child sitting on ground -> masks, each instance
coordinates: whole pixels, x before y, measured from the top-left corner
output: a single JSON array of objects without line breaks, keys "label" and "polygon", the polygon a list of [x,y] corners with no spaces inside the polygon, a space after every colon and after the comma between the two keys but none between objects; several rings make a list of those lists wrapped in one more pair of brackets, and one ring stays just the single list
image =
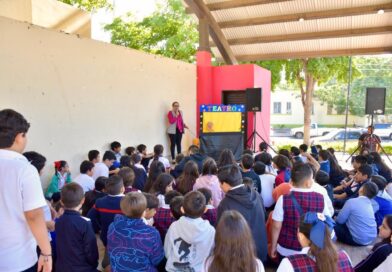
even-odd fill
[{"label": "child sitting on ground", "polygon": [[165,203],[165,196],[168,192],[173,190],[173,186],[174,178],[169,174],[163,173],[159,175],[157,179],[153,185],[152,190],[151,188],[150,192],[156,195],[159,201],[159,207],[162,207]]},{"label": "child sitting on ground", "polygon": [[64,186],[72,181],[70,172],[69,167],[67,162],[63,160],[59,161],[56,161],[54,164],[55,169],[55,173],[51,180],[51,181],[46,191],[45,196],[48,200],[49,199],[51,198],[53,194],[58,193],[60,192],[63,187]]},{"label": "child sitting on ground", "polygon": [[243,178],[247,177],[253,180],[253,186],[260,195],[261,191],[261,182],[259,176],[254,172],[253,167],[254,161],[253,156],[248,154],[244,154],[242,157],[241,162],[241,174]]},{"label": "child sitting on ground", "polygon": [[[122,178],[118,176],[111,176],[108,180],[105,190],[108,195],[96,200],[96,202],[92,209],[89,211],[88,216],[91,220],[96,233],[101,229],[100,237],[106,249],[107,244],[107,233],[109,225],[112,223],[116,214],[121,214],[120,204],[121,200],[124,195],[124,187]],[[102,267],[106,269],[107,266],[109,266],[109,258],[105,249],[105,255],[102,261]]]},{"label": "child sitting on ground", "polygon": [[164,245],[165,253],[167,259],[166,268],[167,271],[201,271],[205,260],[208,256],[214,244],[215,229],[211,226],[209,222],[201,218],[206,208],[206,200],[202,193],[193,190],[185,195],[182,209],[184,214],[178,221],[173,222],[168,231],[166,236]]},{"label": "child sitting on ground", "polygon": [[291,174],[291,182],[293,187],[289,195],[284,195],[278,198],[272,217],[273,221],[272,228],[271,257],[275,258],[278,252],[282,256],[286,257],[291,255],[301,253],[302,247],[298,240],[297,233],[300,221],[300,217],[307,212],[313,212],[327,214],[328,212],[324,200],[323,195],[315,192],[311,189],[313,184],[313,172],[310,166],[307,164],[298,163],[293,168]]},{"label": "child sitting on ground", "polygon": [[139,144],[136,149],[137,149],[138,152],[142,157],[141,163],[147,172],[148,168],[149,162],[153,156],[153,154],[152,153],[148,154],[146,145],[142,144]]},{"label": "child sitting on ground", "polygon": [[392,254],[392,246],[391,242],[392,234],[392,214],[385,216],[379,230],[379,237],[382,241],[374,245],[373,249],[367,258],[363,260],[358,264],[356,265],[355,270],[357,272],[365,272],[372,271],[380,265],[388,256]]},{"label": "child sitting on ground", "polygon": [[368,245],[373,242],[377,235],[377,227],[371,202],[371,199],[377,195],[378,190],[377,185],[370,181],[364,184],[359,190],[359,197],[347,200],[342,209],[339,213],[336,219],[335,232],[338,240],[343,243],[355,246]]},{"label": "child sitting on ground", "polygon": [[324,171],[320,170],[316,172],[315,181],[320,185],[325,188],[331,201],[333,201],[333,187],[330,183],[329,175]]},{"label": "child sitting on ground", "polygon": [[142,159],[142,155],[138,153],[134,153],[136,154],[131,154],[133,155],[129,158],[131,158],[131,162],[133,166],[139,169],[142,169],[145,173],[146,171],[142,164],[141,163]]},{"label": "child sitting on ground", "polygon": [[257,175],[259,175],[259,176],[261,183],[261,195],[263,200],[264,206],[267,209],[271,207],[276,202],[273,200],[272,193],[274,188],[275,182],[275,176],[271,174],[266,172],[266,165],[260,161],[256,161],[254,166],[254,170]]},{"label": "child sitting on ground", "polygon": [[171,216],[176,220],[177,220],[183,216],[181,209],[183,205],[184,196],[175,196],[170,202],[170,208]]},{"label": "child sitting on ground", "polygon": [[92,177],[94,172],[94,165],[91,161],[86,160],[81,163],[80,168],[80,174],[74,179],[74,183],[75,182],[82,186],[84,193],[85,193],[94,189],[94,185],[95,181]]},{"label": "child sitting on ground", "polygon": [[330,238],[333,225],[333,220],[330,218],[320,214],[308,212],[301,217],[301,221],[299,225],[298,234],[299,241],[303,249],[302,253],[289,256],[283,259],[278,268],[277,272],[288,272],[301,271],[314,272],[349,271],[353,271],[349,256],[343,251],[338,252],[335,248]]},{"label": "child sitting on ground", "polygon": [[273,158],[273,165],[276,170],[277,168],[277,175],[275,181],[275,187],[276,187],[283,183],[288,182],[289,182],[290,178],[290,167],[291,165],[289,160],[287,156],[282,155],[278,155]]},{"label": "child sitting on ground", "polygon": [[76,183],[70,183],[63,187],[61,194],[61,201],[64,206],[64,214],[57,220],[55,225],[56,237],[56,250],[57,254],[56,269],[57,272],[80,271],[97,271],[98,261],[98,251],[96,238],[90,220],[81,216],[79,212],[84,200],[84,195],[82,187]]},{"label": "child sitting on ground", "polygon": [[105,196],[106,196],[105,189],[106,184],[108,180],[108,178],[104,177],[99,177],[95,182],[95,189],[85,193],[85,200],[82,206],[82,214],[83,216],[87,216],[87,214],[89,211],[94,205],[97,199],[101,198]]},{"label": "child sitting on ground", "polygon": [[109,227],[108,234],[108,242],[107,246],[112,272],[133,271],[156,271],[156,268],[163,258],[164,254],[161,240],[158,231],[153,227],[146,225],[143,220],[147,206],[147,201],[144,195],[138,192],[130,192],[121,199],[121,210],[124,215],[117,215]]},{"label": "child sitting on ground", "polygon": [[151,226],[153,226],[154,220],[153,218],[159,206],[159,202],[158,198],[154,195],[149,193],[143,193],[147,201],[147,207],[145,211],[145,214],[143,218],[143,221],[147,224]]},{"label": "child sitting on ground", "polygon": [[116,157],[113,152],[109,151],[106,151],[103,156],[102,161],[103,162],[99,162],[95,163],[94,174],[93,173],[93,178],[95,181],[98,177],[103,176],[108,178],[109,176],[109,169],[113,164],[115,160],[116,162]]},{"label": "child sitting on ground", "polygon": [[125,154],[131,157],[133,155],[136,153],[136,148],[132,146],[130,146],[125,149]]},{"label": "child sitting on ground", "polygon": [[170,203],[173,198],[177,196],[181,196],[181,194],[176,191],[169,191],[169,192],[165,194],[165,204],[161,207],[158,208],[156,213],[154,216],[154,226],[159,232],[161,236],[162,241],[164,241],[167,231],[168,230],[170,226],[175,220],[176,219],[171,216],[170,207]]},{"label": "child sitting on ground", "polygon": [[140,192],[139,190],[133,187],[133,186],[135,179],[135,174],[133,170],[131,168],[127,167],[122,167],[118,173],[118,176],[122,178],[124,184],[124,188],[125,188],[124,194],[131,192]]},{"label": "child sitting on ground", "polygon": [[207,206],[206,204],[207,211],[203,214],[202,218],[209,221],[211,225],[215,227],[217,219],[217,209],[213,206],[212,205],[212,195],[211,190],[210,190],[207,188],[201,188],[197,190],[197,191],[201,192],[204,196],[206,200]]},{"label": "child sitting on ground", "polygon": [[373,209],[375,213],[375,217],[376,221],[378,227],[382,224],[383,220],[386,215],[392,215],[392,201],[390,197],[385,191],[385,186],[386,188],[387,183],[384,177],[377,175],[376,176],[372,176],[371,181],[375,183],[377,186],[379,190],[376,197],[375,196],[372,200]]}]

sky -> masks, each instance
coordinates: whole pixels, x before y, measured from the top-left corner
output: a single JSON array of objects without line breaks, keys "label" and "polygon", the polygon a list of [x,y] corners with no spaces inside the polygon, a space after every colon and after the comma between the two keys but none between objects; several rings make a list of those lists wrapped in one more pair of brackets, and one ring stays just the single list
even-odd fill
[{"label": "sky", "polygon": [[111,23],[113,19],[119,16],[123,16],[130,12],[134,15],[136,20],[140,20],[154,12],[156,7],[157,3],[161,3],[165,0],[109,0],[113,6],[113,10],[109,10],[101,9],[92,15],[92,39],[108,42],[110,42],[110,33],[104,31],[103,29],[105,25]]}]

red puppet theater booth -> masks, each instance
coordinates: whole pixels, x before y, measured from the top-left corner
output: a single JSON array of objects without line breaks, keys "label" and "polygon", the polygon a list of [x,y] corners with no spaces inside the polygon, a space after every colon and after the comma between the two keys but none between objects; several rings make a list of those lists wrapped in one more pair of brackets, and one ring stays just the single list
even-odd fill
[{"label": "red puppet theater booth", "polygon": [[[244,105],[243,120],[243,139],[241,142],[242,148],[249,148],[253,149],[256,144],[256,148],[263,139],[270,144],[270,103],[271,81],[271,74],[268,70],[253,64],[214,66],[211,65],[211,53],[206,51],[198,51],[197,56],[197,124],[199,124],[199,136],[202,136],[204,128],[200,126],[206,124],[200,117],[202,112],[201,105]],[[247,99],[247,90],[253,90],[261,88],[261,93],[258,97],[259,101],[255,101],[251,99]],[[254,130],[262,137],[256,137],[255,143],[251,140],[246,143],[248,138],[251,136]],[[258,102],[260,107],[255,112],[254,103]],[[254,120],[256,120],[256,124],[254,126]]]}]

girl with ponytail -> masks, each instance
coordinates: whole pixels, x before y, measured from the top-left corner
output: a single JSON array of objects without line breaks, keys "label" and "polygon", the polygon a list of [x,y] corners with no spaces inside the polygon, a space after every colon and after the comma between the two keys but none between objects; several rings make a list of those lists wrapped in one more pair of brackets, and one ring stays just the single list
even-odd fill
[{"label": "girl with ponytail", "polygon": [[333,220],[319,213],[308,212],[302,216],[299,228],[298,239],[303,248],[302,253],[289,256],[283,259],[277,271],[278,272],[348,272],[355,271],[352,267],[351,262],[347,254],[343,251],[338,252],[332,243],[330,231],[333,227]]},{"label": "girl with ponytail", "polygon": [[52,198],[53,194],[58,193],[60,192],[64,185],[65,185],[71,182],[71,175],[69,169],[68,163],[66,161],[60,160],[62,161],[58,161],[54,162],[55,173],[51,180],[50,184],[49,185],[45,194],[45,197],[50,198],[48,199]]}]

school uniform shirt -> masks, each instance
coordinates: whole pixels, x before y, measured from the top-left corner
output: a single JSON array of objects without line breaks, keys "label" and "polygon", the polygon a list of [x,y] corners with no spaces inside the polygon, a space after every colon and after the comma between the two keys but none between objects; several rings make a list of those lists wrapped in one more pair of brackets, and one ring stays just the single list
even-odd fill
[{"label": "school uniform shirt", "polygon": [[193,271],[197,272],[202,271],[204,262],[208,256],[209,256],[214,244],[215,229],[211,226],[209,222],[200,218],[193,219],[183,215],[180,219],[172,224],[167,232],[164,244],[165,255],[167,259],[166,270],[170,272],[179,271]]},{"label": "school uniform shirt", "polygon": [[[280,232],[277,247],[277,252],[283,256],[288,256],[301,253],[301,248],[296,234],[299,224],[299,213],[294,206],[286,207],[284,209],[283,205],[284,201],[292,202],[289,195],[283,195],[279,197],[273,212],[272,219],[279,222],[283,222],[282,228]],[[302,208],[304,213],[311,211],[312,212],[320,212],[326,215],[330,215],[328,209],[324,202],[323,196],[312,189],[302,188],[292,188],[290,192],[302,197],[295,196],[298,203]],[[298,216],[287,216],[288,211],[285,212],[285,209],[290,209],[290,214],[294,214]],[[283,243],[292,244],[291,249]]]},{"label": "school uniform shirt", "polygon": [[94,190],[95,186],[95,182],[93,178],[86,174],[79,174],[74,180],[74,182],[78,183],[83,189],[84,193],[88,192],[89,191]]},{"label": "school uniform shirt", "polygon": [[262,174],[264,175],[259,175],[259,176],[261,183],[261,194],[263,201],[265,207],[268,208],[272,206],[275,202],[272,196],[272,193],[274,189],[275,183],[275,176],[274,176],[270,174]]},{"label": "school uniform shirt", "polygon": [[375,269],[386,260],[388,256],[392,255],[392,246],[389,242],[387,243],[381,244],[376,247],[367,257],[358,264],[355,267],[355,272],[365,272],[372,271]]},{"label": "school uniform shirt", "polygon": [[[278,268],[276,272],[316,272],[318,271],[315,258],[308,255],[310,248],[306,247],[307,248],[303,248],[300,254],[292,255],[283,259]],[[351,261],[347,253],[343,251],[339,251],[338,256],[338,272],[353,272],[354,270],[352,267]]]},{"label": "school uniform shirt", "polygon": [[36,168],[30,164],[24,156],[16,152],[8,150],[0,149],[0,230],[0,271],[15,272],[19,272],[27,269],[31,267],[37,262],[36,241],[30,229],[25,217],[24,212],[30,211],[36,209],[41,208],[47,205],[43,193],[39,176]]},{"label": "school uniform shirt", "polygon": [[138,163],[134,164],[134,168],[135,167],[139,169],[141,169],[145,172],[146,171],[144,167],[141,163]]},{"label": "school uniform shirt", "polygon": [[360,182],[353,181],[351,185],[344,190],[347,196],[347,198],[354,198],[358,197],[360,188],[369,180],[364,180],[366,181]]},{"label": "school uniform shirt", "polygon": [[56,267],[56,272],[66,272],[70,271],[75,272],[96,272],[98,264],[98,257],[99,259],[96,237],[89,219],[81,216],[78,211],[69,210],[65,210],[63,215],[57,220],[55,225],[56,235],[56,250],[57,254]]},{"label": "school uniform shirt", "polygon": [[209,221],[211,225],[215,227],[217,222],[217,210],[214,206],[210,205],[206,205],[207,211],[203,214],[202,218],[205,220]]},{"label": "school uniform shirt", "polygon": [[111,270],[113,272],[147,271],[157,271],[156,267],[164,257],[164,253],[162,243],[158,231],[153,227],[146,225],[142,219],[137,219],[129,218],[123,215],[116,215],[113,223],[109,226],[108,235],[108,241],[107,248],[110,260]]},{"label": "school uniform shirt", "polygon": [[320,167],[319,171],[320,170],[321,170],[325,172],[329,175],[330,173],[330,161],[328,160],[320,162],[319,161]]},{"label": "school uniform shirt", "polygon": [[351,234],[353,239],[357,244],[364,245],[369,245],[374,241],[377,236],[377,225],[375,219],[374,212],[371,204],[371,200],[364,196],[359,196],[359,197],[347,200],[342,209],[339,213],[335,221],[340,224],[346,224]]},{"label": "school uniform shirt", "polygon": [[171,216],[170,206],[166,204],[164,204],[164,205],[156,210],[156,213],[153,218],[154,218],[154,227],[159,231],[162,241],[164,241],[167,232],[170,226],[175,220],[175,218]]},{"label": "school uniform shirt", "polygon": [[[162,156],[161,156],[157,159],[164,165],[165,169],[167,169],[171,167],[170,163],[168,159]],[[154,160],[155,159],[151,159],[149,162],[148,167],[149,169],[151,165]]]},{"label": "school uniform shirt", "polygon": [[222,191],[218,177],[215,175],[203,175],[196,179],[193,189],[194,191],[199,189],[202,188],[207,188],[211,190],[212,196],[212,205],[216,208],[218,207],[220,203],[224,196],[224,192]]},{"label": "school uniform shirt", "polygon": [[386,193],[387,197],[383,196],[386,192],[384,191],[378,193],[378,195],[371,200],[373,209],[374,210],[376,222],[378,227],[381,225],[383,220],[386,215],[388,215],[392,214],[392,201],[388,194],[387,195]]},{"label": "school uniform shirt", "polygon": [[291,176],[291,169],[287,168],[286,169],[277,171],[277,175],[275,181],[275,186],[279,186],[281,184],[286,182],[287,184],[290,180]]},{"label": "school uniform shirt", "polygon": [[135,174],[135,180],[133,186],[139,190],[143,191],[147,178],[146,170],[144,169],[139,168],[134,166],[130,167],[132,168]]},{"label": "school uniform shirt", "polygon": [[105,177],[109,177],[109,169],[106,164],[103,163],[103,162],[99,162],[95,164],[94,170],[93,177],[92,177],[94,181],[99,177],[101,176]]},{"label": "school uniform shirt", "polygon": [[159,206],[158,206],[159,208],[164,206],[166,204],[165,201],[165,196],[161,194],[160,193],[157,197],[159,201]]},{"label": "school uniform shirt", "polygon": [[259,176],[255,173],[253,169],[251,169],[248,171],[243,171],[241,168],[241,172],[242,178],[248,177],[249,178],[253,181],[253,187],[260,195],[261,193],[261,182]]}]

